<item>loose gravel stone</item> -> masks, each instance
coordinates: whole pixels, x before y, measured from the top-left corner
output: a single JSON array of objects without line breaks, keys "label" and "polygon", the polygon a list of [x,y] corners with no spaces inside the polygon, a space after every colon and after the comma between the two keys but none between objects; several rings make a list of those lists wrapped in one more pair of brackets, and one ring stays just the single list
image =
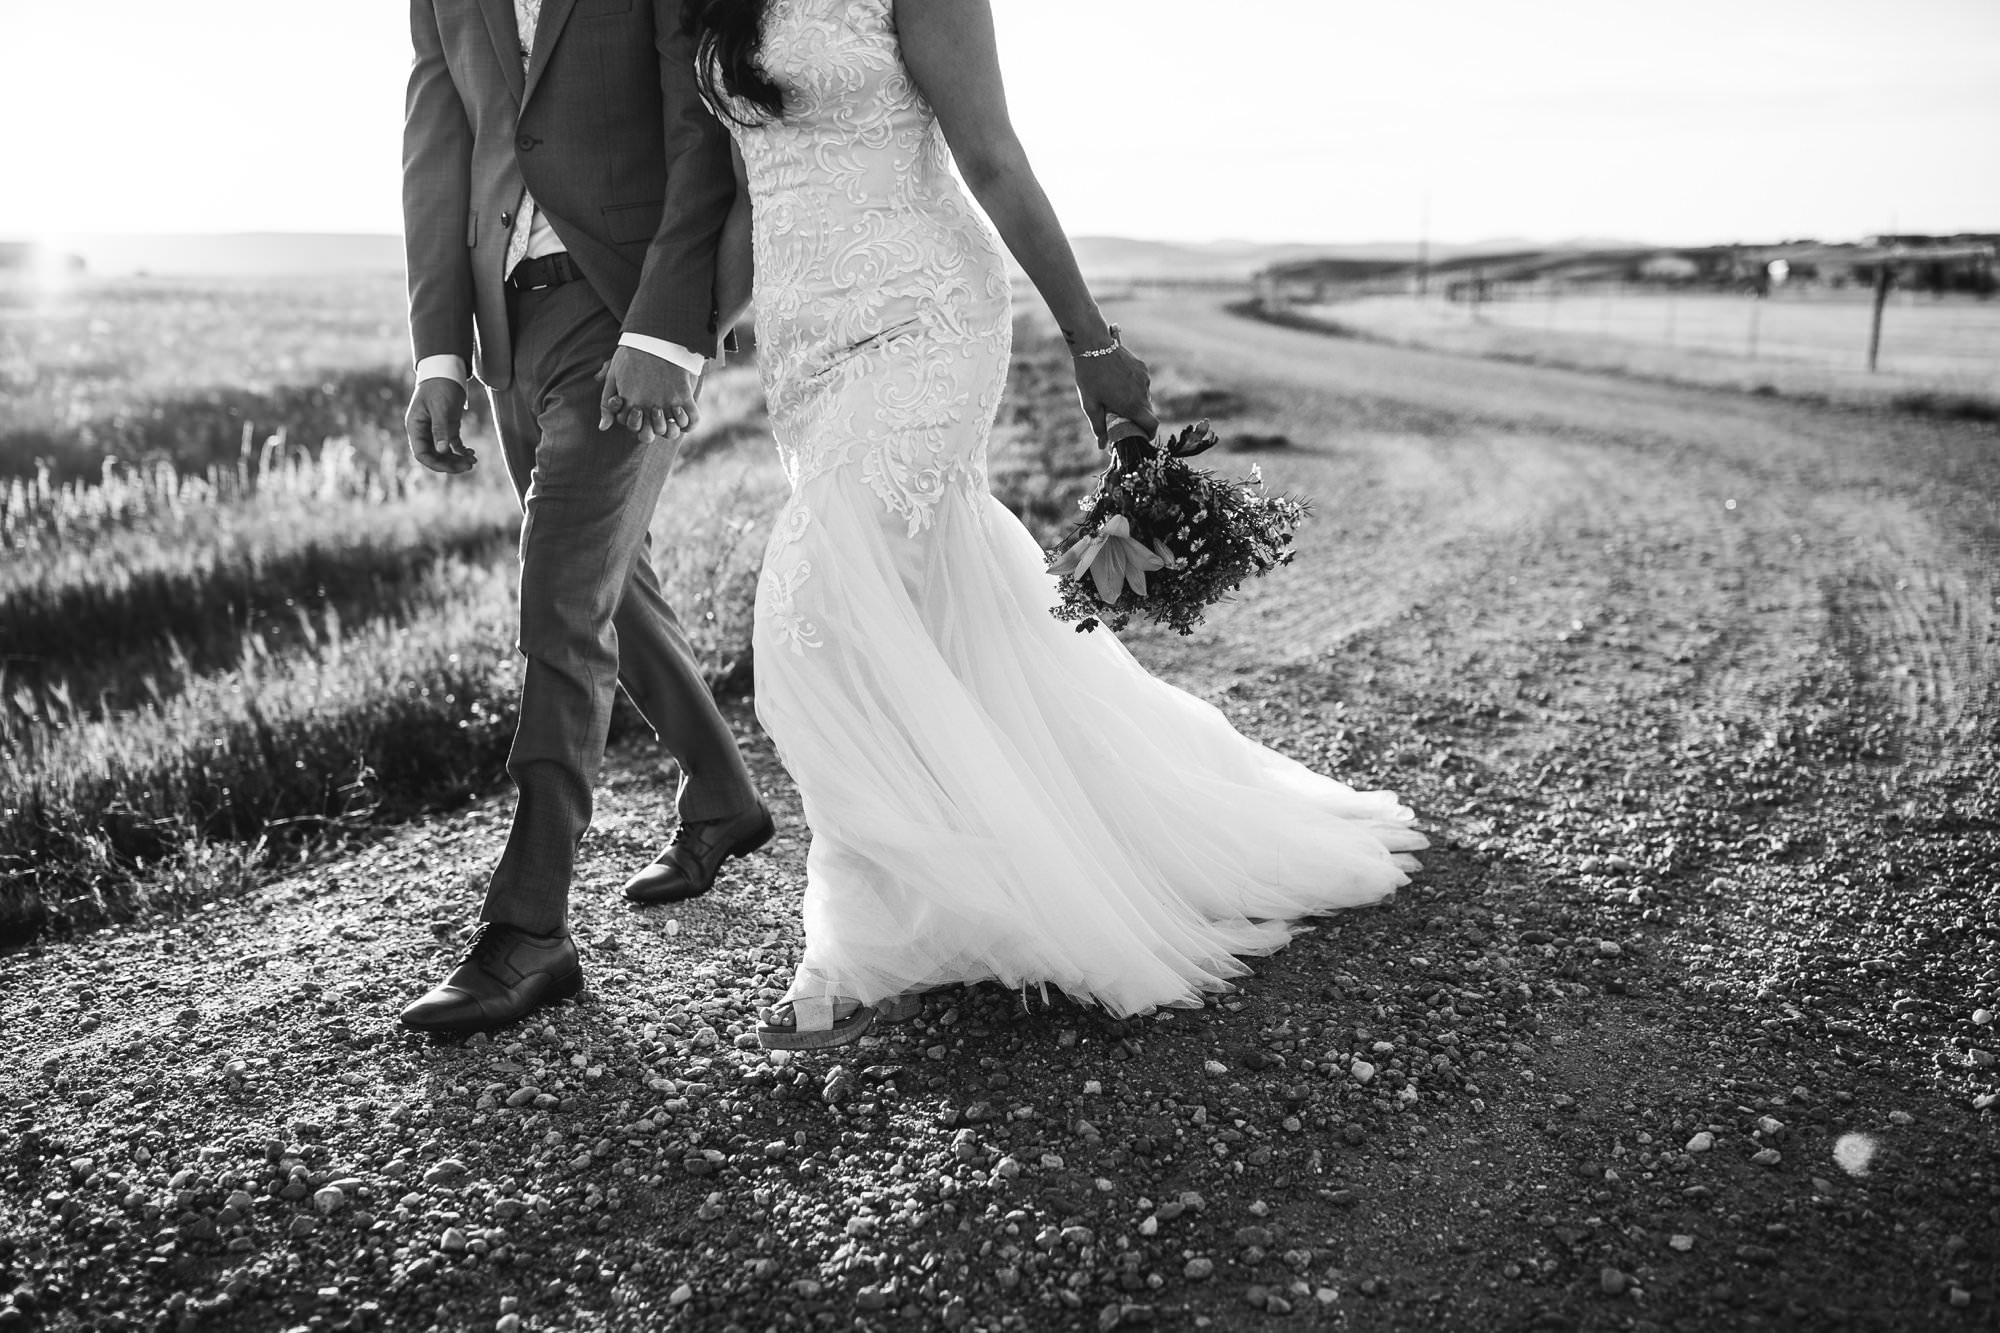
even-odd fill
[{"label": "loose gravel stone", "polygon": [[428,1185],[440,1185],[454,1182],[467,1176],[467,1167],[463,1162],[455,1158],[446,1158],[429,1167],[423,1174],[423,1182]]}]

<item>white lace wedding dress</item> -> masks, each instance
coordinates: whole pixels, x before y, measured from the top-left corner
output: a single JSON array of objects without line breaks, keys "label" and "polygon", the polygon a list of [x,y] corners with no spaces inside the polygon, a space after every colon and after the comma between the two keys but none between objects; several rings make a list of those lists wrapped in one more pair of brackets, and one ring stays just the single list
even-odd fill
[{"label": "white lace wedding dress", "polygon": [[766,551],[755,619],[756,711],[800,789],[812,836],[804,901],[805,955],[793,993],[877,1000],[920,986],[992,978],[1012,986],[1051,984],[1120,1015],[1195,1001],[1247,970],[1237,957],[1282,947],[1297,917],[1380,900],[1405,881],[1424,840],[1393,793],[1356,791],[1239,736],[1216,709],[1150,676],[1108,631],[1079,634],[1050,615],[1056,592],[1035,540],[987,490],[984,458],[1010,355],[1009,277],[995,237],[954,179],[942,135],[901,61],[890,0],[771,0],[761,62],[787,98],[783,121],[733,130],[747,166],[754,209],[755,303],[761,373],[791,490]]}]

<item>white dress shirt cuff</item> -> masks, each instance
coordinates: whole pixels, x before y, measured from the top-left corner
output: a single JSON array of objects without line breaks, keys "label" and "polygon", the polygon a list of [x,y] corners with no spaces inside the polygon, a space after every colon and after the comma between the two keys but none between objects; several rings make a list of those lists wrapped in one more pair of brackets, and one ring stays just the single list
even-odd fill
[{"label": "white dress shirt cuff", "polygon": [[666,360],[694,376],[699,377],[705,370],[707,358],[677,343],[631,332],[622,333],[619,341],[620,345],[642,351]]},{"label": "white dress shirt cuff", "polygon": [[418,360],[415,373],[418,381],[434,378],[446,378],[455,381],[463,388],[469,379],[464,359],[454,354],[427,356]]}]

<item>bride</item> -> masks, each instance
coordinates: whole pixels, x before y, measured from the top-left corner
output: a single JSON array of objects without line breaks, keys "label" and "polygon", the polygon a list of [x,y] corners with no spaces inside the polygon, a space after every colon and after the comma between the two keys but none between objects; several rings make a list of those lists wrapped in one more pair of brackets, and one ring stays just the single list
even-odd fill
[{"label": "bride", "polygon": [[[1379,900],[1405,881],[1425,840],[1393,793],[1356,791],[1239,736],[1214,708],[1150,676],[1109,633],[1078,634],[1049,615],[1057,594],[1036,542],[986,488],[986,448],[1010,361],[1010,280],[993,227],[1035,284],[1070,344],[1081,406],[1101,442],[1109,412],[1154,429],[1146,368],[1104,321],[1009,122],[987,0],[693,0],[688,9],[705,90],[736,144],[738,203],[723,232],[717,295],[726,327],[754,300],[761,376],[791,489],[766,550],[755,616],[756,712],[797,784],[812,833],[803,910],[806,950],[785,999],[763,1011],[759,1042],[788,1050],[838,1045],[914,1012],[920,990],[988,978],[1016,987],[1053,985],[1119,1015],[1194,1003],[1247,970],[1237,957],[1281,948],[1298,917]],[[953,177],[954,161],[992,229]]]}]

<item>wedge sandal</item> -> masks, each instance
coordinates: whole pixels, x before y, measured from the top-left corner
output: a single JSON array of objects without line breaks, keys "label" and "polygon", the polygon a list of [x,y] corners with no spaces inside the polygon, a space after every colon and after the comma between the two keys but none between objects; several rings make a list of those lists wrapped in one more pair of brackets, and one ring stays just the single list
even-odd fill
[{"label": "wedge sandal", "polygon": [[848,1000],[856,1006],[844,1015],[838,1012],[843,1000],[836,997],[800,997],[781,1001],[763,1010],[755,1032],[761,1048],[769,1050],[815,1050],[844,1046],[857,1040],[869,1031],[877,1017],[877,1008]]}]

